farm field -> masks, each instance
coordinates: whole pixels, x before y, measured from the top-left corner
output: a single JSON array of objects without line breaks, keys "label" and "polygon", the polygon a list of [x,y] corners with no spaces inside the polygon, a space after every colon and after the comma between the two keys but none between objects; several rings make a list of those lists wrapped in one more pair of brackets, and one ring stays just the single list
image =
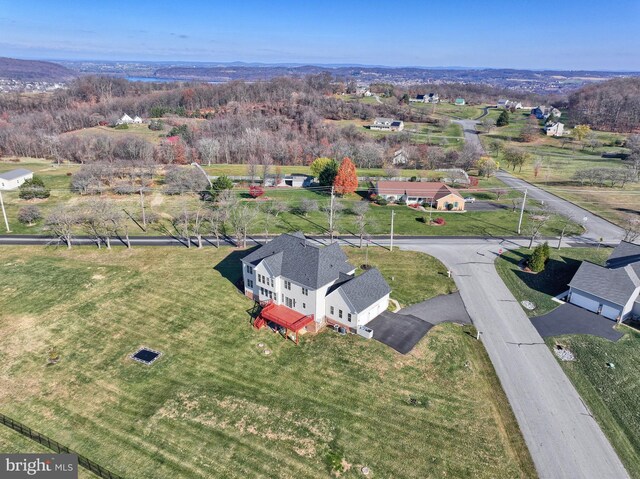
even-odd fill
[{"label": "farm field", "polygon": [[[239,258],[244,252],[227,248],[199,250],[148,248],[103,250],[80,248],[7,247],[3,249],[0,294],[0,410],[126,477],[191,478],[230,477],[331,477],[336,463],[344,470],[339,477],[358,478],[365,464],[375,477],[535,477],[534,468],[505,396],[481,343],[459,326],[447,324],[434,328],[410,355],[403,356],[376,342],[352,335],[341,336],[328,332],[303,336],[299,347],[268,331],[251,329],[248,312],[253,304],[233,286],[240,277]],[[417,269],[411,283],[394,283],[394,294],[408,302],[421,300],[443,291],[430,287],[436,283],[452,286],[439,267]],[[370,262],[380,265],[384,276],[401,275],[423,258],[418,254],[370,249]],[[152,367],[137,363],[128,357],[143,345],[164,353]],[[2,447],[17,451],[25,447],[21,437],[0,433]],[[47,349],[55,346],[61,361],[46,367]],[[263,355],[257,343],[264,343],[273,354]]]},{"label": "farm field", "polygon": [[[471,211],[464,213],[432,212],[432,218],[443,217],[447,223],[439,227],[423,223],[420,219],[429,217],[429,212],[420,212],[404,206],[380,206],[372,205],[367,215],[368,223],[366,230],[368,234],[389,234],[391,210],[396,210],[395,233],[399,235],[446,235],[511,236],[516,235],[518,216],[513,210],[510,197],[518,194],[514,192],[495,202],[503,207],[492,211]],[[328,226],[327,214],[321,211],[314,211],[305,216],[296,212],[296,208],[303,199],[315,200],[320,207],[329,205],[330,197],[323,190],[267,188],[264,197],[256,201],[249,197],[246,187],[237,187],[236,191],[242,200],[256,205],[260,210],[259,217],[251,224],[250,234],[275,234],[288,231],[301,230],[311,234],[325,234]],[[91,198],[70,192],[70,174],[78,170],[78,166],[65,165],[57,167],[43,161],[39,162],[0,163],[0,172],[19,167],[31,168],[51,189],[51,197],[46,200],[21,200],[17,190],[7,192],[3,195],[12,232],[22,234],[45,234],[44,219],[31,226],[22,224],[17,221],[18,210],[25,205],[37,205],[45,218],[56,205],[80,206]],[[119,195],[105,192],[101,197],[111,199],[126,216],[125,222],[131,235],[156,235],[177,234],[170,217],[186,206],[192,209],[206,206],[195,193],[180,195],[165,195],[162,191],[162,178],[158,177],[157,183],[145,197],[145,211],[159,217],[158,224],[144,231],[139,224],[141,213],[140,199],[138,195]],[[345,206],[345,210],[336,218],[337,231],[341,234],[355,233],[355,215],[349,212],[349,207],[360,201],[368,189],[368,185],[362,184],[358,193],[338,200]],[[281,201],[289,205],[289,210],[275,217],[264,213],[271,201]],[[558,235],[561,229],[559,218],[555,217],[544,227],[542,235]],[[243,165],[216,165],[211,171],[231,173],[247,167]],[[494,193],[478,191],[471,194],[481,200],[495,200]],[[492,180],[482,180],[480,184],[482,188],[493,188],[498,185]],[[574,224],[567,234],[578,234],[582,231],[580,225]],[[76,234],[89,234],[85,230],[77,227]],[[417,170],[400,170],[405,174],[411,174]],[[364,170],[365,173],[376,174],[376,170]],[[525,232],[528,219],[525,215],[524,224]]]},{"label": "farm field", "polygon": [[[562,336],[545,340],[551,349],[558,343],[571,350],[577,359],[573,362],[559,362],[576,388],[615,449],[632,478],[640,477],[640,418],[637,399],[640,394],[640,370],[637,366],[637,359],[640,353],[640,333],[624,325],[617,328],[626,335],[615,343],[601,338],[587,335]],[[611,369],[605,365],[610,362],[614,363],[616,369]]]},{"label": "farm field", "polygon": [[[501,128],[493,128],[491,132],[480,135],[485,150],[500,161],[502,156],[496,154],[491,145],[492,141],[501,141],[504,145],[512,144],[526,150],[530,155],[530,159],[521,169],[507,170],[512,174],[543,188],[588,210],[619,224],[623,224],[629,213],[638,212],[638,198],[640,194],[640,183],[628,183],[623,187],[601,187],[581,184],[572,178],[576,172],[591,168],[619,168],[625,165],[622,160],[614,158],[603,158],[603,154],[619,153],[627,151],[618,145],[623,141],[624,135],[606,132],[595,132],[596,137],[602,146],[584,149],[566,139],[542,136],[530,143],[517,142],[527,117],[528,113],[516,113],[511,115],[511,124]],[[541,166],[536,172],[535,162],[540,162]]]},{"label": "farm field", "polygon": [[161,135],[165,135],[169,129],[165,127],[165,131],[154,131],[149,129],[147,124],[130,124],[127,129],[118,129],[107,126],[98,126],[71,131],[65,134],[66,136],[73,135],[84,136],[97,134],[110,136],[114,139],[126,138],[128,136],[132,136],[139,137],[155,144],[159,144],[162,139]]}]

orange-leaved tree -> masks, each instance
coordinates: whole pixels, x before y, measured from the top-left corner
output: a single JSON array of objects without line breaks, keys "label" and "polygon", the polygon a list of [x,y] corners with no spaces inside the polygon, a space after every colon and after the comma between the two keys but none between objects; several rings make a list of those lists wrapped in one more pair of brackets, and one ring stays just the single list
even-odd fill
[{"label": "orange-leaved tree", "polygon": [[338,170],[334,183],[335,190],[337,194],[342,195],[355,192],[358,186],[358,180],[355,166],[349,157],[345,157],[342,161]]}]

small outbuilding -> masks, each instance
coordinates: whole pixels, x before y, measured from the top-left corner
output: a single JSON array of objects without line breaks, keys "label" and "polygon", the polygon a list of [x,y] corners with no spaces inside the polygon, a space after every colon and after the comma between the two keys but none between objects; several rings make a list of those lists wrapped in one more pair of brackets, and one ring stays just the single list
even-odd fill
[{"label": "small outbuilding", "polygon": [[13,190],[19,188],[24,182],[33,178],[33,172],[29,170],[25,169],[16,169],[4,173],[0,173],[0,190]]}]

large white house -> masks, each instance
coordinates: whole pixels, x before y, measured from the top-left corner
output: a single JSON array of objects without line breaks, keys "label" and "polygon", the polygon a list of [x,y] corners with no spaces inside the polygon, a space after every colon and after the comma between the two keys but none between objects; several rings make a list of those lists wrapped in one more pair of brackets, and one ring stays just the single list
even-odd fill
[{"label": "large white house", "polygon": [[381,117],[375,118],[374,122],[368,127],[372,130],[385,131],[401,131],[404,129],[404,125],[403,121],[390,118],[386,118]]},{"label": "large white house", "polygon": [[612,252],[604,267],[590,262],[584,261],[580,266],[569,284],[568,302],[596,313],[613,320],[624,320],[631,316],[640,317],[640,245],[622,241]]},{"label": "large white house", "polygon": [[355,332],[387,309],[391,289],[377,269],[372,268],[357,276],[355,267],[347,262],[347,257],[336,242],[327,246],[320,246],[310,241],[301,232],[282,234],[243,258],[243,287],[245,295],[262,304],[261,321],[270,321],[296,333],[302,330],[315,332],[327,324],[336,324],[346,327]]},{"label": "large white house", "polygon": [[0,190],[11,190],[16,189],[22,185],[25,181],[33,178],[33,172],[29,170],[25,169],[16,169],[4,173],[0,173]]}]

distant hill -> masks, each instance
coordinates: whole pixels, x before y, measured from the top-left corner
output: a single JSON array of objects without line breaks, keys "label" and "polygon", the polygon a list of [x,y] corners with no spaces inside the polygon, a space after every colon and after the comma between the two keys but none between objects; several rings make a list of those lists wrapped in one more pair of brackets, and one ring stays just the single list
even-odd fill
[{"label": "distant hill", "polygon": [[0,78],[5,79],[25,81],[36,81],[59,82],[68,81],[73,79],[78,76],[75,72],[61,65],[52,62],[31,60],[23,60],[4,57],[0,57]]}]

